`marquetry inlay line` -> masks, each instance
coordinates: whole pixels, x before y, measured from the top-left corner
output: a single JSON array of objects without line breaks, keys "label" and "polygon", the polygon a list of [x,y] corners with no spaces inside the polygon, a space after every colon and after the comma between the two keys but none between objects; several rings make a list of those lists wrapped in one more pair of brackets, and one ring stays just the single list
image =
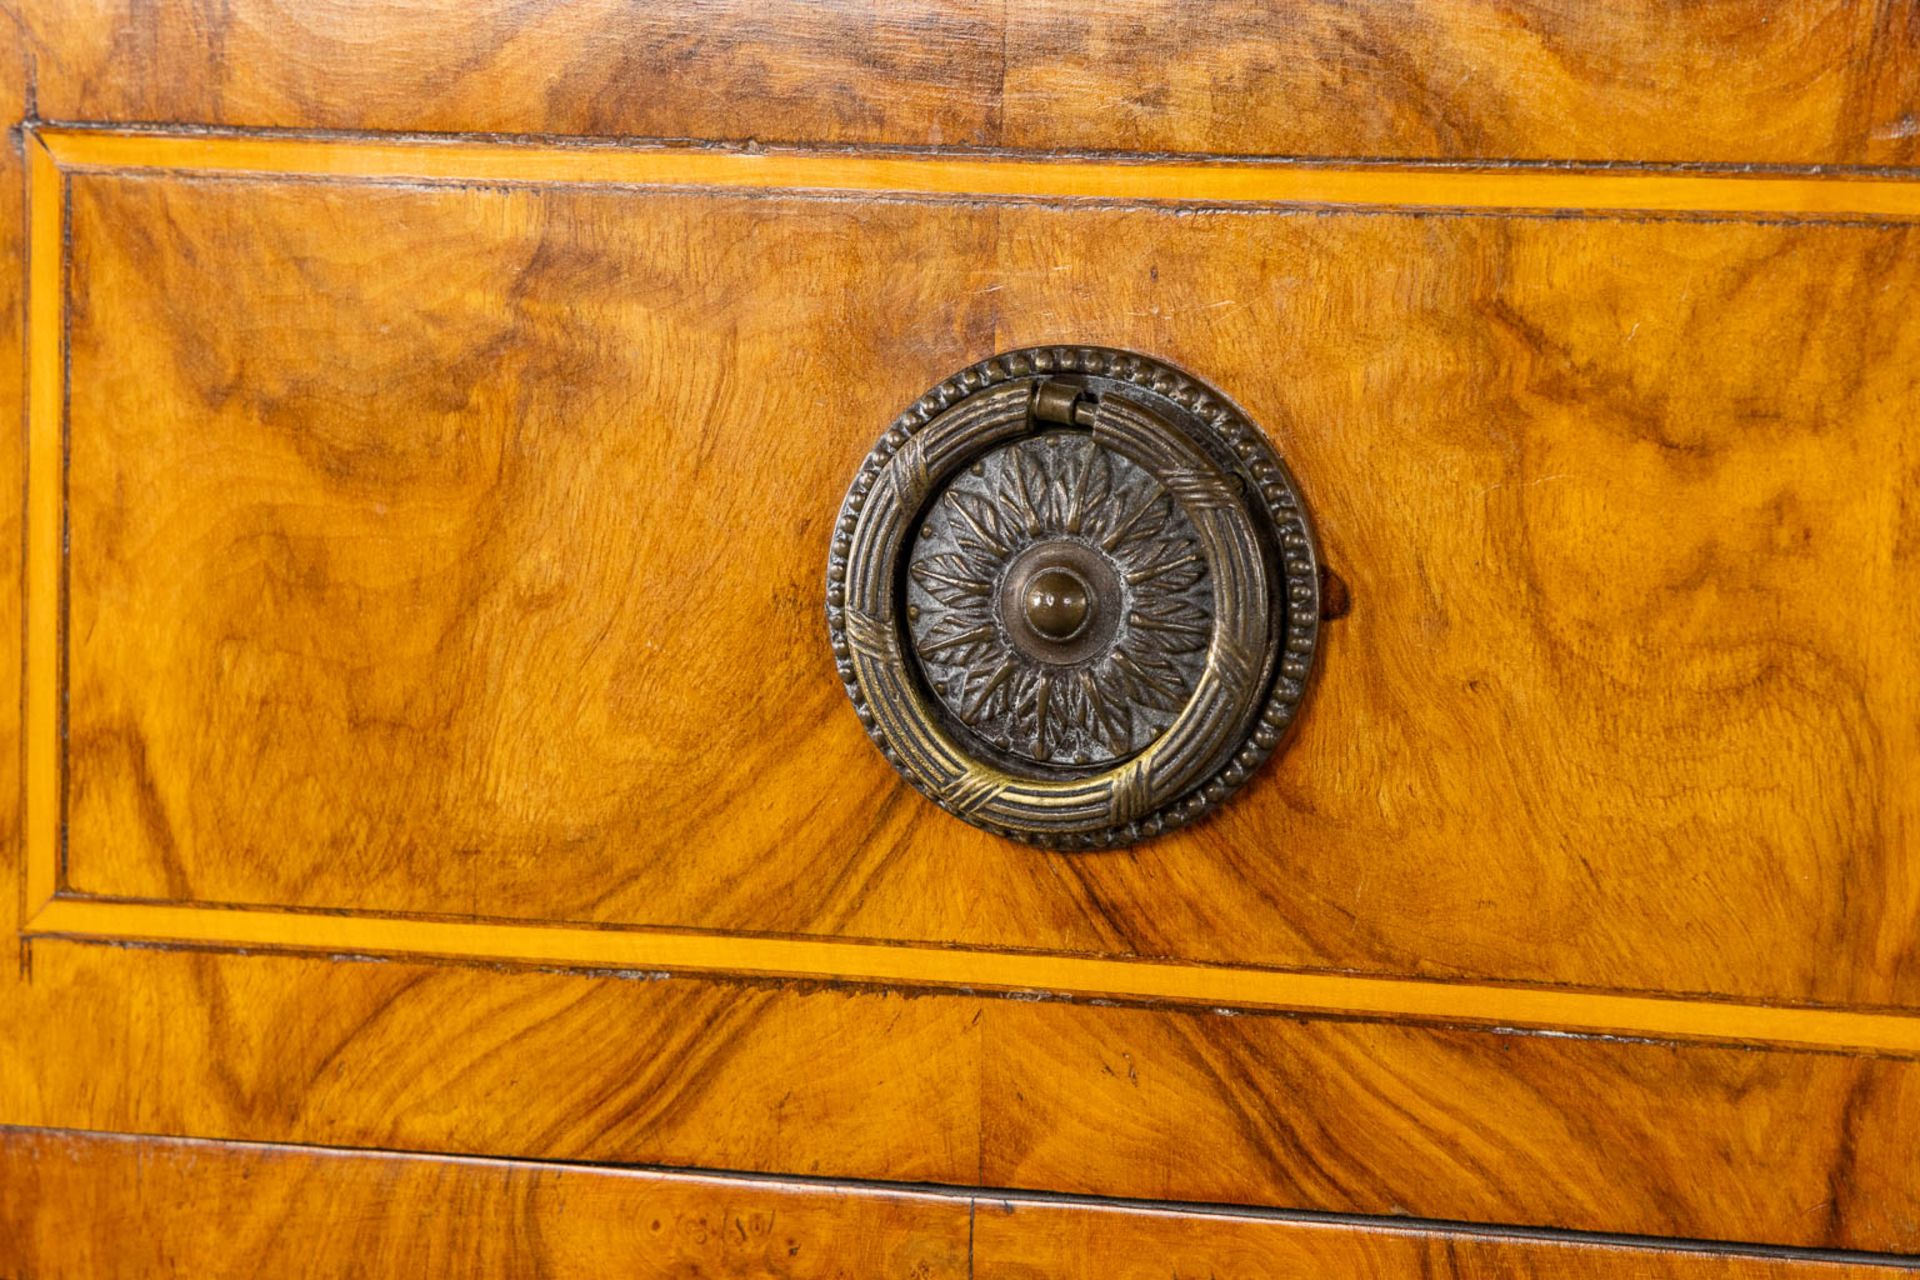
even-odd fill
[{"label": "marquetry inlay line", "polygon": [[30,138],[25,143],[28,187],[28,400],[24,607],[26,619],[23,720],[25,884],[28,905],[44,902],[56,891],[60,850],[60,788],[61,587],[63,535],[64,291],[64,188],[62,176],[48,151]]},{"label": "marquetry inlay line", "polygon": [[673,973],[711,973],[990,991],[1037,992],[1241,1009],[1278,1009],[1681,1040],[1770,1043],[1898,1054],[1920,1053],[1920,1016],[1295,972],[1248,968],[841,941],[498,923],[473,923],[62,898],[46,904],[28,926],[30,935],[297,950],[322,953],[452,957],[477,961]]},{"label": "marquetry inlay line", "polygon": [[1479,208],[1726,211],[1750,214],[1920,216],[1920,183],[1798,177],[1438,171],[749,154],[450,142],[185,135],[48,129],[29,132],[26,144],[29,214],[24,756],[25,935],[44,939],[131,940],[192,946],[427,957],[571,967],[827,979],[936,988],[1048,993],[1690,1040],[1768,1043],[1865,1052],[1920,1054],[1920,1016],[1861,1010],[1793,1008],[1724,1001],[1290,972],[1267,969],[877,943],[558,925],[417,920],[365,915],[95,900],[61,892],[64,507],[64,186],[85,170],[306,175],[489,182],[646,184],[927,194]]},{"label": "marquetry inlay line", "polygon": [[1583,172],[1533,169],[1423,169],[1265,163],[1117,162],[912,155],[752,153],[654,147],[569,146],[357,137],[311,138],[44,129],[38,135],[64,168],[549,184],[618,184],[891,193],[905,195],[1052,198],[1485,210],[1718,213],[1788,217],[1920,218],[1920,181],[1793,174],[1765,175],[1633,171]]}]

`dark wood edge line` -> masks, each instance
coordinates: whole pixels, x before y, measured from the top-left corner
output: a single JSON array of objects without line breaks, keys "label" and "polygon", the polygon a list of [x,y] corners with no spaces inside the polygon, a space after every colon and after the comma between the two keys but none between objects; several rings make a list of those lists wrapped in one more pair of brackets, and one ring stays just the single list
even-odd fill
[{"label": "dark wood edge line", "polygon": [[1321,1227],[1342,1227],[1406,1235],[1427,1234],[1479,1240],[1524,1242],[1808,1263],[1821,1262],[1920,1271],[1920,1255],[1770,1244],[1723,1239],[1598,1232],[1536,1225],[1358,1214],[1205,1201],[1199,1202],[1094,1196],[1030,1188],[839,1178],[815,1174],[694,1166],[545,1159],[387,1147],[353,1147],[0,1123],[0,1141],[10,1137],[75,1138],[133,1144],[156,1144],[214,1152],[227,1147],[263,1154],[284,1153],[315,1157],[465,1165],[479,1169],[581,1171],[725,1181],[775,1188],[851,1192],[963,1202],[971,1206],[1046,1207],[1163,1214]]},{"label": "dark wood edge line", "polygon": [[454,143],[525,144],[583,149],[651,149],[732,153],[955,159],[1210,165],[1222,167],[1367,168],[1390,170],[1500,173],[1514,171],[1589,174],[1677,175],[1877,179],[1920,182],[1920,165],[1813,164],[1784,162],[1672,161],[1562,157],[1447,157],[1105,149],[1097,148],[1033,148],[956,144],[933,145],[632,134],[589,135],[547,132],[338,129],[259,125],[225,125],[187,121],[40,118],[30,110],[22,123],[41,128],[112,133],[146,133],[201,137],[397,143]]}]

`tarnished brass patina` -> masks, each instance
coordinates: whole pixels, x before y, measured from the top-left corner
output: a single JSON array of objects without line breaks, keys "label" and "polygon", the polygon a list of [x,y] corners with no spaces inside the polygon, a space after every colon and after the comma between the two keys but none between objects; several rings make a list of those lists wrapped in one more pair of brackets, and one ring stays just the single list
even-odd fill
[{"label": "tarnished brass patina", "polygon": [[1131,843],[1191,821],[1239,787],[1278,744],[1297,712],[1316,654],[1322,577],[1309,524],[1293,480],[1263,434],[1229,403],[1189,376],[1144,356],[1098,348],[1038,348],[1007,353],[966,369],[923,396],[892,425],[854,479],[837,526],[828,575],[829,620],[838,668],[864,725],[884,754],[913,784],[951,812],[990,831],[1050,847],[1087,848]]}]

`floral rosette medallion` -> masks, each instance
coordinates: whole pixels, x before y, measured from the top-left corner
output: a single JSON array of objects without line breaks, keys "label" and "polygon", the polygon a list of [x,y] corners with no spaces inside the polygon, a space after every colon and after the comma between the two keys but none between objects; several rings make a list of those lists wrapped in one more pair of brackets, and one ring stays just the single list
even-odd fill
[{"label": "floral rosette medallion", "polygon": [[1294,481],[1262,433],[1223,398],[1187,375],[1141,355],[1095,348],[1043,348],[1011,352],[966,369],[920,398],[887,432],[856,476],[836,527],[828,575],[829,620],[837,666],[864,726],[890,762],[932,800],[974,825],[1046,847],[1090,848],[1135,842],[1192,821],[1239,788],[1280,742],[1296,715],[1314,664],[1321,588],[1312,532]]}]

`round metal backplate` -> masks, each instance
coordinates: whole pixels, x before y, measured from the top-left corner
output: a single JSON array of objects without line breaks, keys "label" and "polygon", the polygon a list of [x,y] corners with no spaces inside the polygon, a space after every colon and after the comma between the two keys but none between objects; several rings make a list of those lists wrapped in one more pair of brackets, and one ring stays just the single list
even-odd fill
[{"label": "round metal backplate", "polygon": [[829,626],[839,672],[863,724],[888,761],[937,804],[978,827],[1049,848],[1094,848],[1133,843],[1190,822],[1236,791],[1278,745],[1295,717],[1314,664],[1320,618],[1320,575],[1312,530],[1294,480],[1262,432],[1220,394],[1159,360],[1106,348],[1047,347],[1004,353],[963,370],[920,397],[883,435],[853,481],[835,530],[827,581]]}]

